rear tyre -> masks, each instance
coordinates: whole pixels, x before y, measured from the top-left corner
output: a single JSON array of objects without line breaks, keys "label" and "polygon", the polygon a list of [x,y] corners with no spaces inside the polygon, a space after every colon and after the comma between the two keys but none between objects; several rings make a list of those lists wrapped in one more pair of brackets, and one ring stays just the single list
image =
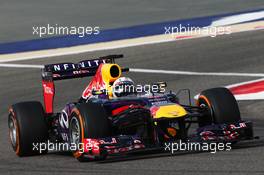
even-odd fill
[{"label": "rear tyre", "polygon": [[207,125],[213,124],[234,123],[240,121],[241,121],[240,113],[238,105],[236,100],[231,92],[226,88],[211,88],[213,89],[209,89],[202,92],[201,93],[198,99],[198,105],[206,110],[205,115],[201,117],[199,117],[198,122],[200,127]]},{"label": "rear tyre", "polygon": [[9,110],[8,122],[9,130],[9,134],[12,146],[14,150],[18,156],[24,156],[37,155],[47,153],[47,150],[41,152],[33,145],[38,145],[38,147],[40,143],[45,143],[48,139],[48,130],[42,105],[40,102],[33,101],[31,102],[23,102],[12,105]]},{"label": "rear tyre", "polygon": [[[83,148],[79,148],[80,143],[84,143],[84,139],[87,138],[93,138],[91,139],[101,138],[109,136],[111,132],[108,119],[106,114],[103,108],[100,104],[90,103],[85,103],[81,104],[78,104],[73,110],[70,119],[69,129],[70,137],[70,142],[78,146],[78,149],[73,152],[74,157],[78,159],[78,160],[82,162],[91,160],[91,158],[87,158],[83,152]],[[99,156],[95,157],[94,156],[93,160],[101,160],[106,158],[106,156],[102,155]]]}]

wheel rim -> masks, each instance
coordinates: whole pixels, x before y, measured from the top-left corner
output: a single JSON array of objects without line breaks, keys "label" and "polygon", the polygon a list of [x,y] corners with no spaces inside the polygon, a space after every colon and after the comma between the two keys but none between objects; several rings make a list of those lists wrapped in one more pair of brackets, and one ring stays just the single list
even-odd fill
[{"label": "wheel rim", "polygon": [[209,112],[210,116],[213,116],[213,111],[211,107],[210,107],[208,103],[207,105],[207,102],[202,99],[199,106],[200,106],[200,107],[205,109]]},{"label": "wheel rim", "polygon": [[205,123],[206,125],[214,123],[214,116],[213,118],[214,113],[212,107],[213,106],[209,106],[211,105],[206,102],[208,101],[202,98],[199,100],[199,106],[202,108],[206,110],[208,117],[208,118]]},{"label": "wheel rim", "polygon": [[9,123],[8,121],[9,127],[9,134],[11,141],[12,146],[15,148],[17,144],[17,126],[15,121],[13,117],[11,116],[9,119]]},{"label": "wheel rim", "polygon": [[80,134],[81,136],[80,129],[80,125],[77,118],[75,117],[74,116],[71,120],[71,124],[70,127],[71,125],[70,134],[71,138],[71,142],[77,145],[80,143]]}]

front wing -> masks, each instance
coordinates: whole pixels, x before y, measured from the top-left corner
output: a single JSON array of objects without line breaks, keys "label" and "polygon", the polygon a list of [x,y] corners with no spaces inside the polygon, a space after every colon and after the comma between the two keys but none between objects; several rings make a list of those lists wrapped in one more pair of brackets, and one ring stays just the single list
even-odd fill
[{"label": "front wing", "polygon": [[[164,143],[156,143],[152,145],[148,144],[149,145],[145,144],[141,138],[135,135],[134,136],[126,135],[118,135],[120,136],[111,137],[96,139],[88,138],[84,139],[84,147],[83,152],[84,156],[92,159],[96,159],[98,157],[105,157],[111,155],[117,155],[129,153],[136,151],[146,151],[154,148],[158,150],[165,150]],[[200,142],[198,143],[207,142],[215,142],[217,143],[222,142],[226,142],[235,143],[239,141],[245,140],[249,140],[254,139],[253,134],[253,129],[252,122],[239,122],[237,123],[229,124],[209,125],[204,127],[198,128],[196,133],[189,136],[187,142]],[[172,139],[168,141],[173,141]]]}]

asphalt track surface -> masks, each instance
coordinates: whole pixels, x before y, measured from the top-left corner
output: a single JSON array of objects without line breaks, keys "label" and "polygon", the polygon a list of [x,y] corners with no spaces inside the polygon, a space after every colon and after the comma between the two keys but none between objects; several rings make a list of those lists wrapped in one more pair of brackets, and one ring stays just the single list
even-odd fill
[{"label": "asphalt track surface", "polygon": [[54,25],[71,27],[88,26],[99,26],[101,30],[112,28],[125,27],[134,25],[158,22],[162,22],[172,20],[183,19],[227,13],[258,9],[264,8],[263,0],[196,0],[168,0],[164,1],[158,0],[135,0],[131,1],[117,0],[55,0],[47,0],[43,1],[27,0],[22,1],[16,0],[0,1],[0,21],[1,25],[0,30],[0,43],[22,40],[40,38],[36,35],[32,35],[33,30],[32,27],[41,26]]},{"label": "asphalt track surface", "polygon": [[[197,174],[201,175],[208,174],[264,174],[264,138],[264,118],[263,114],[264,110],[264,101],[246,101],[239,103],[243,119],[253,120],[255,133],[261,139],[239,144],[230,151],[218,152],[214,154],[208,152],[198,153],[176,154],[172,156],[171,154],[140,154],[116,158],[112,158],[103,162],[91,162],[81,163],[76,160],[69,154],[54,153],[43,156],[38,156],[22,158],[18,158],[13,151],[9,142],[8,136],[7,115],[8,106],[16,102],[31,100],[42,100],[40,70],[36,69],[14,68],[0,68],[0,95],[1,99],[0,104],[0,156],[0,174],[4,173],[17,174],[45,174],[49,173],[78,174],[152,174]],[[18,62],[13,63],[38,64],[42,64],[71,61],[76,62],[83,59],[87,59],[108,54],[123,53],[126,58],[118,61],[122,66],[128,66],[132,68],[142,68],[172,70],[197,71],[208,72],[222,72],[263,73],[264,67],[263,51],[264,49],[264,31],[262,30],[221,36],[171,42],[159,44],[149,45],[106,51],[101,51],[90,53]],[[129,76],[138,82],[147,83],[158,81],[166,81],[169,85],[168,89],[176,91],[182,88],[190,88],[193,96],[204,89],[232,84],[258,78],[246,77],[198,76],[154,74],[138,73],[128,73],[127,76]],[[60,110],[67,101],[74,101],[79,97],[86,84],[89,82],[89,78],[74,80],[66,80],[56,83],[56,87],[57,95],[55,100],[56,110]]]}]

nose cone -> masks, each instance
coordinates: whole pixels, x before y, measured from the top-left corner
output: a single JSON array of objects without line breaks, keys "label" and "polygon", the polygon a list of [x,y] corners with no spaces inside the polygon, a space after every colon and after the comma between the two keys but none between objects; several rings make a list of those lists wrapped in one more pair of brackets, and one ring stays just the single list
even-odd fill
[{"label": "nose cone", "polygon": [[186,115],[187,115],[187,113],[185,109],[181,106],[176,104],[169,104],[171,105],[161,106],[154,106],[150,109],[154,119],[167,118],[175,118],[182,117]]}]

